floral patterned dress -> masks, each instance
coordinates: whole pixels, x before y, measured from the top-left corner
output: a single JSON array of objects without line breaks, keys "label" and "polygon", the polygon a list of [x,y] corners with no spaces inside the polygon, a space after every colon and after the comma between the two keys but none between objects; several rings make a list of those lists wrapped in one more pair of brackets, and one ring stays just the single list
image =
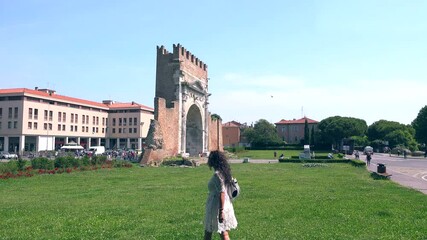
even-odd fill
[{"label": "floral patterned dress", "polygon": [[[225,184],[221,175],[217,170],[214,174],[208,183],[208,187],[209,193],[206,204],[206,212],[205,219],[204,223],[205,231],[210,232],[216,232],[220,233],[237,227],[237,220],[234,213],[234,209],[230,198],[227,193]],[[223,209],[224,215],[224,219],[222,223],[219,223],[218,217],[219,213],[220,203],[220,196],[221,192],[225,192],[225,197]]]}]

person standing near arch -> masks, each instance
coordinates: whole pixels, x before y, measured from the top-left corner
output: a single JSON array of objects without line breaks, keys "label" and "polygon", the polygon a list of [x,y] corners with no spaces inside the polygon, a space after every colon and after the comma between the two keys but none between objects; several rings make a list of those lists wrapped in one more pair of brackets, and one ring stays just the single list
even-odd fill
[{"label": "person standing near arch", "polygon": [[227,190],[228,187],[231,183],[232,179],[231,170],[225,155],[219,151],[212,151],[209,156],[208,161],[208,165],[210,169],[214,168],[214,173],[208,184],[209,193],[206,204],[206,211],[204,223],[205,232],[204,237],[205,240],[212,240],[212,232],[218,232],[223,240],[229,240],[228,231],[237,227],[237,220],[235,216],[232,202]]}]

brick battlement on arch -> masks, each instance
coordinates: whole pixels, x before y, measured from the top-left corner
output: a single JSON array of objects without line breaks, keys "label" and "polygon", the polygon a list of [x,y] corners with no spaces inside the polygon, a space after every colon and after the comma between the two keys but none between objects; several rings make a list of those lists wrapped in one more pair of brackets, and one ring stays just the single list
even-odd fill
[{"label": "brick battlement on arch", "polygon": [[173,44],[173,53],[169,52],[164,46],[157,46],[157,58],[167,58],[170,63],[179,61],[181,68],[184,72],[190,73],[200,79],[207,82],[208,70],[208,66],[201,60],[189,51],[184,48],[181,44]]}]

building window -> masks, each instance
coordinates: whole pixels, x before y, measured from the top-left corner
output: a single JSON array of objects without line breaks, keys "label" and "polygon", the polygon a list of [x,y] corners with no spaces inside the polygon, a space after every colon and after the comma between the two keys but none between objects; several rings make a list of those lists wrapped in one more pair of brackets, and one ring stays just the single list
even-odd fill
[{"label": "building window", "polygon": [[116,118],[113,118],[112,121],[112,126],[115,126],[116,124]]},{"label": "building window", "polygon": [[62,116],[63,122],[66,122],[66,113],[64,111],[62,115],[64,116]]},{"label": "building window", "polygon": [[[37,120],[38,118],[38,109],[34,109],[34,119]],[[35,127],[35,129],[36,129],[36,128]]]},{"label": "building window", "polygon": [[32,129],[32,122],[28,122],[28,129]]},{"label": "building window", "polygon": [[123,126],[126,126],[127,122],[127,118],[123,118]]},{"label": "building window", "polygon": [[126,128],[123,128],[123,133],[126,133]]},{"label": "building window", "polygon": [[29,108],[28,114],[28,118],[31,119],[32,119],[33,115],[33,109],[31,108]]},{"label": "building window", "polygon": [[137,125],[137,118],[135,116],[134,121],[134,125]]},{"label": "building window", "polygon": [[102,121],[102,126],[105,126],[105,118],[103,116]]},{"label": "building window", "polygon": [[119,118],[119,126],[122,126],[122,118]]},{"label": "building window", "polygon": [[95,125],[96,119],[94,115],[93,118],[92,124]]},{"label": "building window", "polygon": [[129,118],[129,126],[132,126],[132,118]]},{"label": "building window", "polygon": [[65,131],[66,126],[64,125],[62,125],[62,131]]},{"label": "building window", "polygon": [[44,123],[44,130],[47,130],[47,123]]},{"label": "building window", "polygon": [[88,129],[87,125],[86,128],[86,132],[89,132]]},{"label": "building window", "polygon": [[137,133],[137,128],[134,128],[134,133]]},{"label": "building window", "polygon": [[104,128],[102,128],[102,133],[104,133]]},{"label": "building window", "polygon": [[99,125],[99,117],[96,117],[96,125]]},{"label": "building window", "polygon": [[0,131],[2,128],[2,122],[0,122]]},{"label": "building window", "polygon": [[74,128],[73,125],[70,125],[70,131],[72,132]]},{"label": "building window", "polygon": [[8,112],[8,118],[11,119],[12,117],[12,109],[13,108],[9,107]]},{"label": "building window", "polygon": [[58,124],[58,131],[61,131],[61,124]]},{"label": "building window", "polygon": [[85,132],[85,128],[86,127],[82,126],[82,132]]},{"label": "building window", "polygon": [[14,118],[17,119],[18,117],[18,107],[15,107],[14,110]]},{"label": "building window", "polygon": [[82,115],[82,124],[85,124],[85,117],[86,116]]},{"label": "building window", "polygon": [[112,129],[112,130],[113,135],[116,131],[115,130],[117,129],[113,128]]},{"label": "building window", "polygon": [[98,133],[98,129],[99,130],[97,126],[96,128],[96,133]]},{"label": "building window", "polygon": [[62,113],[60,112],[58,112],[58,122],[61,122],[62,118]]},{"label": "building window", "polygon": [[129,128],[129,133],[132,133],[132,128]]},{"label": "building window", "polygon": [[71,123],[74,123],[74,115],[75,114],[71,113],[71,117],[70,120],[71,118]]},{"label": "building window", "polygon": [[122,132],[122,128],[117,129],[120,131],[117,133],[121,133]]},{"label": "building window", "polygon": [[78,123],[78,114],[75,114],[75,123]]},{"label": "building window", "polygon": [[89,117],[90,116],[86,115],[86,124],[89,124]]},{"label": "building window", "polygon": [[95,133],[95,127],[93,127],[92,132],[93,133]]},{"label": "building window", "polygon": [[52,121],[53,117],[53,111],[49,111],[49,121]]},{"label": "building window", "polygon": [[49,126],[49,130],[52,130],[53,128],[53,127],[52,123],[49,123],[48,126]]},{"label": "building window", "polygon": [[11,129],[12,127],[12,122],[10,121],[8,121],[8,129]]},{"label": "building window", "polygon": [[[108,118],[106,118],[105,121],[105,125],[108,126]],[[1,118],[1,117],[0,116],[0,118]]]},{"label": "building window", "polygon": [[47,121],[48,119],[48,110],[44,110],[44,120]]},{"label": "building window", "polygon": [[0,120],[2,117],[2,108],[0,108]]},{"label": "building window", "polygon": [[36,131],[38,127],[38,123],[36,122],[34,122],[33,126]]},{"label": "building window", "polygon": [[16,129],[17,129],[17,121],[14,121],[13,128]]}]

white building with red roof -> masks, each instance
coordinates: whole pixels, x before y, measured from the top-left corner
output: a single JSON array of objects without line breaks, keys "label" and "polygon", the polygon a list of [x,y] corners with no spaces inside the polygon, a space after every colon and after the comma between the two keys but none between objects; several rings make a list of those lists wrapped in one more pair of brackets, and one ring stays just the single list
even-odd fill
[{"label": "white building with red roof", "polygon": [[304,129],[306,119],[309,127],[309,130],[312,131],[312,126],[316,131],[319,122],[315,120],[305,117],[304,117],[300,119],[286,120],[282,119],[282,120],[276,123],[275,123],[278,134],[281,138],[281,139],[289,144],[299,144],[304,138]]},{"label": "white building with red roof", "polygon": [[26,151],[57,150],[63,145],[73,141],[85,148],[102,145],[108,148],[124,148],[141,149],[143,142],[147,135],[151,119],[154,119],[154,109],[134,102],[126,103],[119,103],[109,100],[98,102],[60,95],[53,90],[47,89],[38,89],[17,88],[13,89],[0,89],[0,151],[18,152],[21,154]]}]

